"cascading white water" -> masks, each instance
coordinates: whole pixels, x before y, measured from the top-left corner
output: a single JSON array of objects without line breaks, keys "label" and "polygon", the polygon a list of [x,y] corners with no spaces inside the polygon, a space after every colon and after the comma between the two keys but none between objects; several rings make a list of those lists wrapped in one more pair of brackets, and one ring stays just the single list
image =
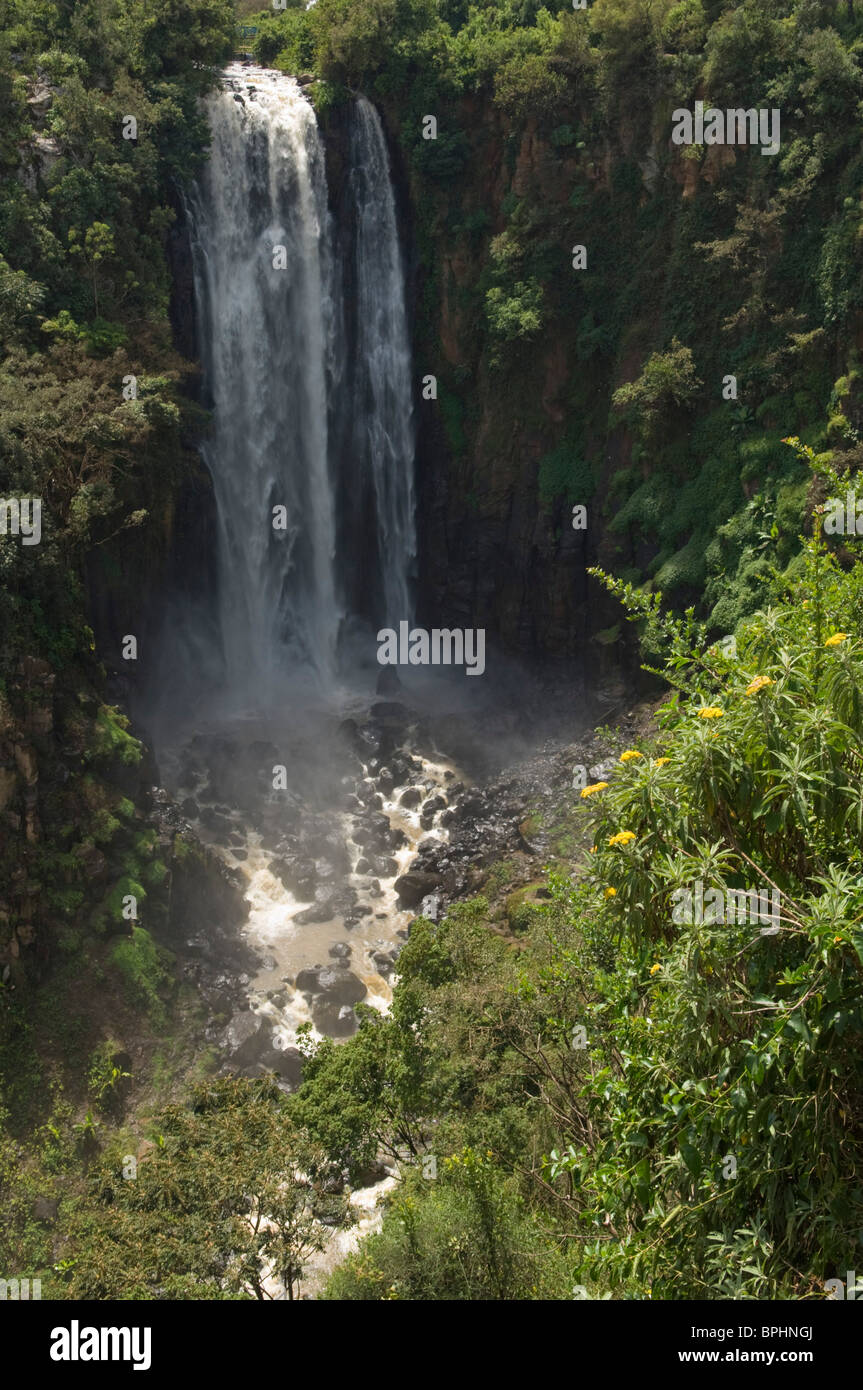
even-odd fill
[{"label": "cascading white water", "polygon": [[[207,102],[212,138],[210,159],[188,199],[204,376],[214,415],[203,452],[214,482],[219,531],[218,608],[224,684],[240,706],[271,702],[282,689],[286,671],[313,670],[325,689],[333,686],[340,625],[352,612],[379,626],[411,617],[410,578],[415,553],[414,526],[412,387],[402,268],[387,151],[379,119],[370,103],[359,99],[350,113],[348,226],[334,227],[328,212],[324,150],[312,107],[293,78],[236,65],[227,69],[222,89]],[[274,528],[274,508],[286,508],[287,529]]]},{"label": "cascading white water", "polygon": [[358,99],[351,128],[351,179],[356,209],[357,374],[354,417],[356,457],[368,460],[375,493],[379,553],[381,557],[386,625],[410,616],[409,579],[415,556],[413,461],[413,433],[410,358],[395,204],[385,141],[377,111],[365,98]]}]

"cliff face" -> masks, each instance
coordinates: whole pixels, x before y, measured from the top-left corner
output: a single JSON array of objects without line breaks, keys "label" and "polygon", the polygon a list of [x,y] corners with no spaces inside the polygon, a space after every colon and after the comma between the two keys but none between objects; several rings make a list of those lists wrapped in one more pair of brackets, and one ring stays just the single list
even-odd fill
[{"label": "cliff face", "polygon": [[397,104],[382,103],[402,202],[412,290],[418,430],[420,610],[425,622],[485,626],[503,648],[525,659],[575,662],[589,679],[617,672],[631,682],[638,664],[620,626],[620,609],[584,571],[593,564],[640,584],[656,585],[677,607],[698,604],[715,632],[728,631],[754,605],[762,567],[757,506],[782,523],[774,534],[778,561],[790,560],[805,504],[806,481],[783,436],[824,426],[843,384],[849,410],[856,411],[855,330],[820,304],[811,282],[820,248],[817,216],[829,221],[837,192],[825,178],[806,232],[807,261],[793,210],[812,185],[791,185],[780,163],[753,148],[675,146],[671,140],[671,105],[666,101],[598,123],[587,108],[557,127],[553,118],[513,121],[487,95],[462,97],[424,150],[414,121],[409,129]]},{"label": "cliff face", "polygon": [[[582,487],[543,481],[543,460],[567,437],[586,391],[609,392],[591,365],[580,365],[576,343],[578,321],[574,314],[496,352],[486,330],[486,291],[494,285],[493,239],[505,234],[514,207],[543,208],[557,224],[554,275],[568,280],[582,273],[571,269],[566,224],[578,229],[569,204],[579,164],[541,135],[532,120],[517,140],[492,104],[470,99],[461,114],[461,127],[470,132],[470,150],[456,190],[436,191],[407,168],[400,151],[394,114],[389,112],[394,162],[404,201],[408,206],[417,385],[420,582],[420,610],[426,621],[486,626],[490,637],[515,656],[576,663],[604,676],[624,658],[619,648],[612,663],[606,647],[589,646],[593,634],[614,621],[612,609],[586,576],[586,567],[608,557],[599,522],[602,483],[609,471],[625,464],[630,444],[623,430],[586,439],[586,455],[594,461]],[[422,379],[431,373],[437,380],[437,400],[423,399]],[[587,507],[586,525],[573,526],[573,506]],[[602,182],[603,170],[592,167],[592,182]]]}]

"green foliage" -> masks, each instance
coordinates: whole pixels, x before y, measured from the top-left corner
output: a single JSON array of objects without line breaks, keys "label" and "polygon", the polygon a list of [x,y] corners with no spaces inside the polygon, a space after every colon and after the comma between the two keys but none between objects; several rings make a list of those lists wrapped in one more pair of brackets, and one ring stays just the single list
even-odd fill
[{"label": "green foliage", "polygon": [[71,1255],[65,1262],[59,1294],[72,1299],[201,1299],[264,1298],[267,1276],[282,1281],[291,1300],[296,1297],[309,1255],[323,1248],[327,1224],[350,1224],[350,1213],[344,1198],[332,1191],[334,1172],[317,1149],[287,1119],[284,1097],[272,1082],[227,1078],[198,1087],[186,1105],[172,1105],[153,1118],[154,1141],[138,1162],[134,1180],[125,1180],[119,1153],[107,1153],[91,1177],[89,1198],[78,1206],[70,1227]]},{"label": "green foliage", "polygon": [[113,706],[102,706],[98,713],[94,724],[91,754],[93,758],[111,760],[115,759],[124,764],[134,766],[140,763],[143,753],[143,747],[140,742],[128,733],[129,719]]},{"label": "green foliage", "polygon": [[491,287],[486,294],[486,309],[490,338],[494,346],[492,360],[493,364],[500,365],[504,359],[504,353],[514,345],[537,337],[542,329],[544,318],[544,293],[542,287],[532,276],[529,280],[515,282],[510,293],[498,286]]},{"label": "green foliage", "polygon": [[351,1256],[335,1271],[323,1296],[329,1299],[360,1301],[408,1299],[422,1301],[463,1300],[539,1300],[571,1297],[571,1280],[564,1257],[545,1242],[539,1224],[519,1194],[515,1182],[496,1169],[492,1155],[468,1148],[441,1160],[434,1179],[411,1174],[384,1218],[382,1232],[364,1241],[360,1254]]},{"label": "green foliage", "polygon": [[131,1080],[131,1073],[123,1068],[121,1060],[122,1049],[113,1039],[106,1039],[96,1048],[91,1056],[88,1080],[88,1089],[91,1098],[98,1108],[109,1113],[116,1111],[119,1106],[125,1081]]},{"label": "green foliage", "polygon": [[[163,1026],[166,1015],[161,995],[170,980],[165,967],[166,955],[144,928],[133,925],[131,936],[118,942],[111,951],[111,963],[120,976],[130,1001],[149,1014],[156,1026]],[[145,897],[144,889],[127,879],[118,888],[117,892],[132,892],[140,901]]]},{"label": "green foliage", "polygon": [[612,404],[623,416],[632,429],[646,440],[653,440],[665,415],[671,407],[684,407],[692,401],[702,383],[696,375],[692,351],[674,338],[668,351],[654,353],[647,359],[641,374],[635,381],[627,383],[616,390],[612,398]]},{"label": "green foliage", "polygon": [[539,465],[538,478],[539,500],[544,507],[551,507],[557,499],[562,497],[567,504],[585,503],[593,496],[596,486],[591,465],[584,459],[582,442],[577,439],[572,442],[567,438],[542,458]]}]

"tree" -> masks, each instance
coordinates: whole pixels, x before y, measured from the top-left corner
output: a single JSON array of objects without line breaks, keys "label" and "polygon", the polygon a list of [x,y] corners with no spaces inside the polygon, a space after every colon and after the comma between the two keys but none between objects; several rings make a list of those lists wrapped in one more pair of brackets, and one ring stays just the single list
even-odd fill
[{"label": "tree", "polygon": [[70,1233],[74,1252],[67,1271],[70,1298],[273,1298],[272,1283],[281,1281],[289,1299],[295,1299],[309,1255],[324,1248],[329,1225],[350,1223],[351,1213],[346,1198],[338,1193],[339,1171],[288,1117],[286,1101],[274,1081],[224,1078],[199,1086],[186,1106],[170,1106],[154,1120],[155,1142],[140,1160],[134,1180],[123,1178],[120,1158],[107,1156],[92,1179],[89,1200],[78,1208]]}]

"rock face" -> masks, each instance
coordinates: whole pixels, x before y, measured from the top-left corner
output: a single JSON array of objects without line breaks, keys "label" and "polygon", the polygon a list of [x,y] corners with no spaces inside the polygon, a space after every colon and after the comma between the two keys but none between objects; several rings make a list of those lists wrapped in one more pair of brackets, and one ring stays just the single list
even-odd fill
[{"label": "rock face", "polygon": [[[623,640],[615,648],[587,646],[592,636],[618,621],[614,601],[585,575],[588,564],[611,563],[611,545],[603,549],[602,506],[611,476],[629,465],[631,442],[625,430],[608,425],[611,394],[626,376],[613,351],[590,350],[585,365],[584,318],[570,252],[573,188],[605,200],[611,191],[611,170],[552,137],[531,118],[522,131],[489,99],[466,95],[452,118],[465,147],[461,172],[448,171],[446,180],[421,176],[406,157],[402,111],[375,97],[386,131],[408,275],[414,332],[419,566],[417,615],[421,625],[485,627],[488,647],[510,655],[583,661],[587,650],[600,677],[626,660],[627,679],[640,676]],[[494,364],[491,338],[484,330],[484,299],[494,238],[506,230],[514,202],[537,209],[556,259],[544,290],[548,328],[516,345],[503,367]],[[344,201],[346,119],[338,105],[323,116],[331,206],[338,222]],[[655,180],[656,151],[632,147],[622,154],[644,164],[644,197]],[[587,530],[574,530],[571,508],[576,501],[590,507]],[[437,396],[425,400],[420,387],[426,373],[435,375]]]}]

